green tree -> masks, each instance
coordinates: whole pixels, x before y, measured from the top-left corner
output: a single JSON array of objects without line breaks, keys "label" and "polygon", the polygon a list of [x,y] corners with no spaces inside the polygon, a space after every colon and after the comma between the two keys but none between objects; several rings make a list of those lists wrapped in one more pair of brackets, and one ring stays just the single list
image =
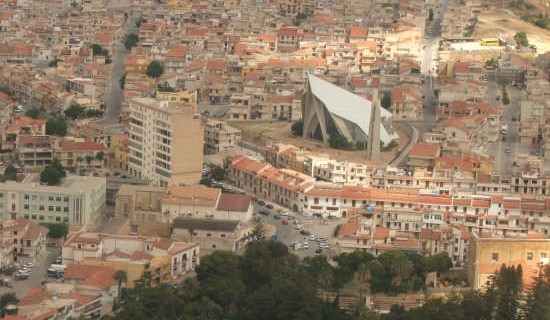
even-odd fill
[{"label": "green tree", "polygon": [[303,120],[298,120],[291,125],[291,131],[294,136],[301,137],[303,133]]},{"label": "green tree", "polygon": [[104,49],[101,45],[97,44],[93,44],[89,47],[92,49],[93,55],[94,56],[96,56],[105,55],[103,54],[106,49]]},{"label": "green tree", "polygon": [[118,283],[118,299],[119,301],[122,300],[122,284],[127,282],[128,276],[127,278],[127,273],[125,270],[119,269],[115,272],[115,273],[113,277]]},{"label": "green tree", "polygon": [[15,181],[16,179],[17,174],[17,170],[14,166],[10,164],[5,168],[3,176],[4,180],[11,180]]},{"label": "green tree", "polygon": [[11,292],[3,293],[0,297],[0,316],[3,317],[7,314],[9,314],[8,310],[5,308],[9,305],[13,305],[16,304],[20,301],[19,300],[15,294],[15,293]]},{"label": "green tree", "polygon": [[40,175],[40,181],[49,185],[58,185],[62,179],[63,177],[61,173],[55,168],[51,166],[46,166],[42,171]]},{"label": "green tree", "polygon": [[84,160],[85,159],[81,156],[78,156],[76,160],[76,161],[78,165],[79,167],[80,165]]},{"label": "green tree", "polygon": [[72,105],[64,111],[65,116],[72,119],[76,119],[82,117],[85,113],[85,108],[83,107],[79,104],[74,104]]},{"label": "green tree", "polygon": [[432,8],[429,9],[429,13],[428,15],[429,21],[433,21],[434,16],[434,12]]},{"label": "green tree", "polygon": [[103,165],[103,162],[105,157],[105,153],[102,151],[100,151],[96,153],[95,158],[100,164],[101,165]]},{"label": "green tree", "polygon": [[55,239],[59,239],[64,238],[68,235],[69,229],[69,227],[67,223],[62,222],[60,223],[42,223],[40,224],[49,229],[47,236],[50,238]]},{"label": "green tree", "polygon": [[65,120],[58,118],[51,118],[47,120],[46,125],[46,134],[50,135],[65,136],[67,133],[67,124]]},{"label": "green tree", "polygon": [[119,79],[119,84],[121,89],[124,89],[125,85],[126,75],[126,73],[125,73],[121,75]]},{"label": "green tree", "polygon": [[149,77],[157,79],[161,77],[164,72],[164,67],[159,61],[155,60],[152,60],[147,67],[146,71],[146,75]]},{"label": "green tree", "polygon": [[386,109],[389,109],[391,106],[392,102],[391,93],[389,92],[384,92],[382,96],[381,102],[380,102],[382,107]]},{"label": "green tree", "polygon": [[34,119],[38,119],[42,117],[41,115],[41,111],[40,110],[36,108],[31,108],[33,109],[29,109],[25,114],[25,115]]},{"label": "green tree", "polygon": [[443,273],[447,272],[452,265],[452,261],[450,257],[449,257],[447,253],[441,253],[428,257],[426,257],[425,260],[426,272],[431,272],[435,271],[439,273]]},{"label": "green tree", "polygon": [[517,32],[514,37],[514,40],[516,43],[517,48],[524,47],[526,47],[530,44],[529,43],[527,36],[525,32]]},{"label": "green tree", "polygon": [[86,155],[85,158],[86,163],[87,163],[89,169],[91,166],[92,161],[93,163],[94,157],[95,156],[90,155]]},{"label": "green tree", "polygon": [[350,150],[352,147],[352,143],[349,142],[346,137],[341,134],[340,133],[335,131],[331,135],[330,133],[329,142],[330,147],[337,149],[346,150]]},{"label": "green tree", "polygon": [[504,88],[503,87],[502,94],[502,102],[505,106],[506,105],[510,104],[511,101],[510,100],[507,90]]},{"label": "green tree", "polygon": [[225,169],[217,165],[211,164],[210,166],[212,175],[214,179],[221,181],[225,179]]},{"label": "green tree", "polygon": [[53,67],[57,67],[59,61],[62,61],[56,58],[55,59],[51,61],[48,63],[48,67],[52,68]]},{"label": "green tree", "polygon": [[248,237],[249,241],[248,245],[253,245],[259,242],[265,241],[265,226],[261,223],[256,223],[251,233]]},{"label": "green tree", "polygon": [[124,46],[125,44],[126,49],[130,50],[132,47],[136,46],[139,41],[139,37],[137,34],[131,33],[127,35],[124,41]]},{"label": "green tree", "polygon": [[527,295],[526,303],[524,308],[525,320],[550,320],[550,304],[548,303],[550,300],[550,265],[539,265],[539,271],[536,277],[533,285]]}]

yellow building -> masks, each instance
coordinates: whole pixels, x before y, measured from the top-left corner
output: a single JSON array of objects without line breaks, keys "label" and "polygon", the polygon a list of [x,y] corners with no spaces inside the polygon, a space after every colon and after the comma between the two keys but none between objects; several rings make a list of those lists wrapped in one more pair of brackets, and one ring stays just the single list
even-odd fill
[{"label": "yellow building", "polygon": [[498,38],[494,37],[490,37],[492,38],[482,38],[481,41],[481,45],[484,46],[500,46],[500,42]]},{"label": "yellow building", "polygon": [[525,287],[530,284],[537,273],[540,265],[548,264],[550,255],[550,239],[546,238],[541,234],[537,233],[510,235],[504,236],[483,232],[479,234],[472,232],[469,247],[467,263],[468,280],[470,285],[475,289],[479,289],[484,287],[490,283],[491,277],[496,274],[503,264],[509,266],[513,266],[521,265],[523,269],[523,281]]},{"label": "yellow building", "polygon": [[156,94],[156,98],[161,101],[168,101],[168,106],[173,107],[187,107],[196,112],[197,108],[197,90],[184,90],[173,92],[169,92],[161,91],[157,90]]}]

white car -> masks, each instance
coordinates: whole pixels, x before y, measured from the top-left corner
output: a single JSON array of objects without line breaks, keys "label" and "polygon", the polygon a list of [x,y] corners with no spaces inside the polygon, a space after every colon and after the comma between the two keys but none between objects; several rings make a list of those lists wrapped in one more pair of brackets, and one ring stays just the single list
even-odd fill
[{"label": "white car", "polygon": [[303,228],[303,226],[298,224],[299,225],[295,225],[294,228],[297,230],[302,230]]},{"label": "white car", "polygon": [[311,236],[310,234],[309,240],[311,241],[315,241],[317,236],[313,234]]},{"label": "white car", "polygon": [[303,248],[306,249],[310,248],[309,247],[309,246],[308,242],[304,242],[303,244]]},{"label": "white car", "polygon": [[282,216],[288,216],[289,214],[289,212],[287,211],[281,211],[278,213]]},{"label": "white car", "polygon": [[24,267],[29,268],[35,267],[33,266],[35,265],[31,262],[26,262],[25,264],[24,262]]}]

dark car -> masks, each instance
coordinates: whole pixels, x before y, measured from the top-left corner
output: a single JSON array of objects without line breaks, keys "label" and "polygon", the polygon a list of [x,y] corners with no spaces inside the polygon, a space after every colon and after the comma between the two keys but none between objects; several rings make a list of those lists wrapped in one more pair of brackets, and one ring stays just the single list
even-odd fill
[{"label": "dark car", "polygon": [[301,230],[300,233],[301,234],[305,236],[310,236],[311,234],[309,231],[305,230]]},{"label": "dark car", "polygon": [[261,206],[265,206],[265,202],[263,200],[259,200],[261,201],[258,201],[258,204]]},{"label": "dark car", "polygon": [[259,213],[263,215],[269,215],[269,211],[264,210],[260,210]]},{"label": "dark car", "polygon": [[319,248],[315,250],[316,255],[317,254],[321,254],[322,253],[322,249],[320,248]]},{"label": "dark car", "polygon": [[274,208],[272,204],[268,204],[267,203],[266,208],[271,209],[273,209]]},{"label": "dark car", "polygon": [[272,217],[275,219],[281,219],[281,218],[280,214],[276,214]]}]

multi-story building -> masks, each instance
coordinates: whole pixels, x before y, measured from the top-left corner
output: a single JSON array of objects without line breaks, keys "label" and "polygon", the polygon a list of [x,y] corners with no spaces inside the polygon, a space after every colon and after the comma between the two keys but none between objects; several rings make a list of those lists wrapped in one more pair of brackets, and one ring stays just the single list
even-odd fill
[{"label": "multi-story building", "polygon": [[106,178],[98,177],[68,176],[63,179],[60,185],[54,186],[40,185],[39,175],[34,174],[26,177],[22,182],[8,181],[0,185],[0,219],[23,217],[36,222],[64,222],[72,224],[85,226],[95,221],[101,214],[105,205],[106,185]]},{"label": "multi-story building", "polygon": [[495,275],[500,269],[503,264],[510,266],[522,266],[524,285],[529,285],[537,275],[541,265],[547,265],[550,261],[550,239],[544,238],[542,234],[532,233],[514,237],[506,236],[506,237],[501,234],[488,232],[477,233],[473,232],[471,235],[467,261],[468,279],[469,284],[475,289],[483,288],[491,283],[491,277]]},{"label": "multi-story building", "polygon": [[17,148],[16,146],[18,160],[21,165],[31,167],[47,166],[53,159],[53,137],[47,136],[19,135],[17,139]]},{"label": "multi-story building", "polygon": [[0,268],[4,269],[14,262],[18,261],[20,257],[25,257],[33,259],[39,259],[46,254],[46,244],[48,229],[30,220],[22,218],[18,218],[14,220],[7,219],[0,222],[1,229],[0,232],[0,238],[2,243],[8,243],[13,244],[13,247],[9,255],[2,257],[2,263],[0,264]]},{"label": "multi-story building", "polygon": [[128,168],[129,174],[137,178],[149,180],[155,185],[163,186],[172,185],[188,185],[198,183],[201,178],[203,155],[203,131],[200,117],[188,108],[169,107],[167,101],[160,101],[150,98],[137,98],[130,101],[130,124],[128,130],[129,142]]},{"label": "multi-story building", "polygon": [[211,119],[207,119],[204,129],[204,152],[207,154],[212,154],[227,153],[231,149],[237,146],[241,139],[241,130],[234,128],[223,121]]},{"label": "multi-story building", "polygon": [[180,242],[167,238],[130,235],[116,235],[93,233],[79,233],[71,236],[64,244],[62,250],[62,259],[64,264],[80,264],[109,266],[115,269],[121,269],[127,271],[128,277],[127,286],[133,288],[134,281],[140,278],[144,271],[150,271],[152,276],[152,284],[155,285],[165,281],[174,279],[192,271],[199,263],[199,257],[200,249],[198,244]]}]

